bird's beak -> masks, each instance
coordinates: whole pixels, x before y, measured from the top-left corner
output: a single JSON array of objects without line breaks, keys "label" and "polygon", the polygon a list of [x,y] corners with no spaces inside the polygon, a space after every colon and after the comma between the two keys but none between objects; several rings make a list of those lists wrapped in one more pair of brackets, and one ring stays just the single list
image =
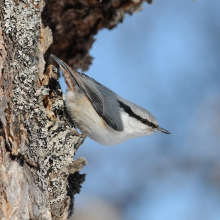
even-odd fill
[{"label": "bird's beak", "polygon": [[158,126],[159,127],[154,128],[155,131],[161,132],[167,134],[172,134],[170,132]]}]

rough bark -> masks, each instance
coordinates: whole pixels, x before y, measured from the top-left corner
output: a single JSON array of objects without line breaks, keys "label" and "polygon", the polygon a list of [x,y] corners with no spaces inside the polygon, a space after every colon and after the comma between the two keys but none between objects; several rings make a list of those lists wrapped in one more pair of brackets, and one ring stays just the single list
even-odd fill
[{"label": "rough bark", "polygon": [[[49,28],[43,28],[41,21],[41,15],[44,5],[43,1],[29,1],[23,2],[5,0],[1,27],[1,63],[0,82],[1,88],[0,111],[1,120],[0,153],[0,211],[0,219],[66,219],[68,215],[69,206],[72,202],[67,194],[71,186],[72,191],[79,191],[79,184],[71,183],[73,185],[68,185],[68,178],[71,179],[67,168],[74,165],[73,156],[80,142],[80,137],[67,122],[64,110],[64,104],[61,90],[57,81],[57,74],[53,73],[51,65],[44,74],[44,59],[43,55],[52,41],[52,35]],[[82,182],[84,176],[79,176],[78,183]]]},{"label": "rough bark", "polygon": [[[126,13],[132,14],[133,13],[139,11],[144,0],[69,0],[54,0],[52,1],[48,0],[43,15],[44,24],[49,25],[52,30],[54,38],[53,43],[47,52],[47,57],[50,53],[57,55],[61,59],[76,68],[80,68],[83,70],[87,70],[92,61],[92,57],[90,56],[89,51],[94,41],[94,36],[100,29],[105,28],[113,29],[119,22],[122,22]],[[147,0],[148,4],[152,2],[152,0]]]},{"label": "rough bark", "polygon": [[[42,23],[42,12],[45,5],[43,0],[6,0],[0,2],[0,89],[0,219],[66,219],[73,211],[74,194],[79,193],[81,183],[85,180],[85,175],[79,174],[80,169],[87,162],[82,157],[77,161],[73,161],[73,156],[83,140],[69,120],[64,107],[63,95],[58,82],[56,70],[53,66],[49,65],[45,71],[44,53],[53,53],[70,64],[86,70],[91,62],[91,58],[88,52],[94,40],[94,36],[98,30],[104,27],[112,28],[123,19],[125,12],[131,13],[139,9],[143,1],[105,1],[85,0],[47,1],[47,5],[43,15],[44,25]],[[52,39],[52,31],[54,36],[54,41],[51,47]]]}]

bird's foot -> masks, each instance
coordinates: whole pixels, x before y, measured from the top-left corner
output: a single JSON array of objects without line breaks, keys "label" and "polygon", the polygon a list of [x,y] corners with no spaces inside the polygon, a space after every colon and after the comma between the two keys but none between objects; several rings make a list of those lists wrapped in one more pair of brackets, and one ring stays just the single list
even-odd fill
[{"label": "bird's foot", "polygon": [[75,130],[74,130],[72,131],[71,131],[67,133],[65,138],[65,142],[68,142],[68,138],[71,136],[78,136],[79,138],[79,140],[78,140],[76,145],[74,146],[75,150],[75,152],[77,151],[79,147],[83,144],[84,141],[87,136],[87,133],[86,132],[82,132],[82,134],[81,134]]}]

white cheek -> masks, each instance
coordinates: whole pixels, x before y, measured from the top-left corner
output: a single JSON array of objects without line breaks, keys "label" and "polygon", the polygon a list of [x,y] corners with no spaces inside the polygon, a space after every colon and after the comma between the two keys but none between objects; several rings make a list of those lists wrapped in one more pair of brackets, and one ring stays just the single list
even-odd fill
[{"label": "white cheek", "polygon": [[122,111],[121,115],[123,123],[124,131],[127,135],[129,135],[133,137],[138,137],[152,134],[154,131],[149,127],[132,117],[128,117],[130,116],[127,113],[123,112]]}]

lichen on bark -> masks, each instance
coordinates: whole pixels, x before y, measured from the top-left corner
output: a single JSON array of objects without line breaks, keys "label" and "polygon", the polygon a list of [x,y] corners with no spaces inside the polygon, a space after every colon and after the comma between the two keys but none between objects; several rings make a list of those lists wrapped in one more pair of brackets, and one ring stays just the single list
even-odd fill
[{"label": "lichen on bark", "polygon": [[[3,9],[2,38],[5,51],[5,61],[2,66],[4,71],[1,76],[1,87],[2,95],[0,101],[1,105],[0,110],[5,115],[1,117],[1,135],[1,162],[0,173],[2,182],[1,207],[2,212],[1,219],[12,219],[16,217],[20,219],[66,219],[69,212],[70,197],[67,195],[69,186],[68,181],[69,172],[68,167],[74,163],[73,156],[81,140],[81,136],[74,129],[72,125],[68,122],[64,107],[63,95],[57,80],[57,74],[53,72],[52,66],[48,67],[44,74],[44,53],[52,42],[52,36],[48,28],[44,28],[41,22],[41,13],[44,6],[44,2],[39,0],[29,1],[15,1],[5,0]],[[82,181],[85,176],[81,176]],[[16,180],[11,182],[12,178]],[[71,134],[66,137],[71,131]]]}]

